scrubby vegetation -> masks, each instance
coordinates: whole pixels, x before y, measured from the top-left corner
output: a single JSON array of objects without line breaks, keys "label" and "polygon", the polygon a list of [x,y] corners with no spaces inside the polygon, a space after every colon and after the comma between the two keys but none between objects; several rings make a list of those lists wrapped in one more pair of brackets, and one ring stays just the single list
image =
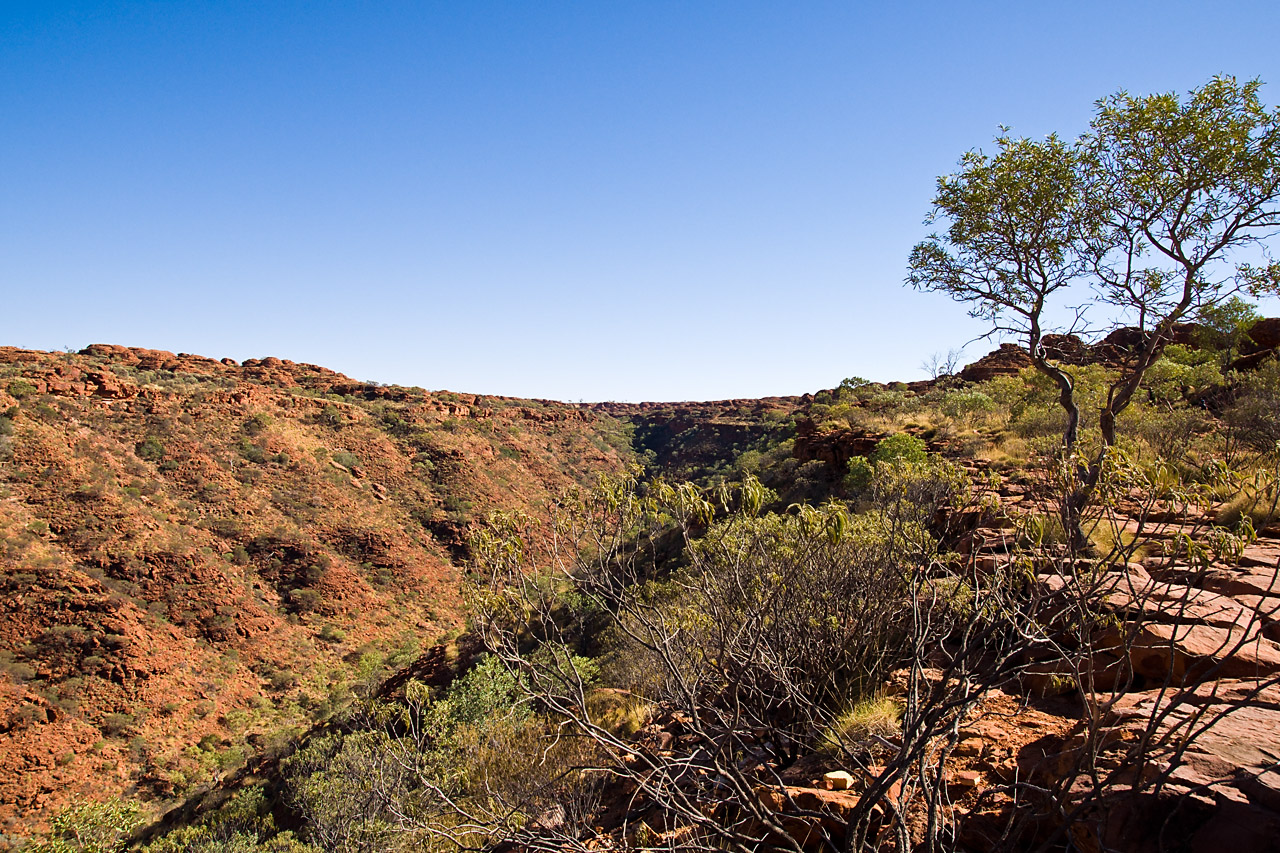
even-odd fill
[{"label": "scrubby vegetation", "polygon": [[[1247,409],[1280,404],[1275,362],[1248,374],[1222,371],[1217,349],[1174,346],[1155,362],[1084,521],[1088,543],[1073,548],[1054,509],[1071,484],[1053,452],[1062,430],[1052,386],[1031,368],[976,384],[945,383],[906,392],[874,410],[874,433],[860,421],[867,385],[851,382],[814,404],[825,432],[884,435],[827,479],[827,501],[790,506],[746,469],[704,486],[674,484],[643,471],[569,492],[547,519],[511,512],[492,515],[469,542],[475,568],[467,592],[477,662],[447,688],[409,680],[390,694],[369,688],[283,764],[270,787],[280,806],[303,819],[302,838],[318,850],[571,849],[614,843],[641,849],[811,849],[817,836],[834,849],[952,847],[978,804],[958,810],[956,755],[972,748],[968,721],[1010,687],[1028,696],[1089,696],[1070,721],[1076,733],[1053,778],[1028,786],[991,781],[983,790],[1002,826],[990,847],[1070,846],[1070,827],[1102,827],[1121,804],[1170,785],[1182,754],[1204,733],[1196,696],[1256,633],[1229,634],[1201,669],[1138,665],[1145,652],[1178,657],[1177,644],[1152,638],[1196,605],[1187,577],[1236,560],[1277,511],[1276,447]],[[853,803],[810,803],[796,767],[843,768],[862,796]],[[1138,691],[1164,693],[1165,701],[1128,715],[1124,739],[1100,711]],[[1103,394],[1112,374],[1104,364],[1073,369],[1081,399]],[[1009,551],[983,552],[972,543],[974,521],[1008,531]],[[1181,569],[1157,579],[1128,569],[1147,555]],[[762,477],[800,478],[802,465],[757,465]],[[301,843],[268,827],[252,837],[261,847]],[[1015,488],[1016,504],[984,490],[992,476]],[[1262,603],[1238,616],[1244,628],[1265,619]],[[1080,441],[1090,442],[1094,424],[1083,421]],[[173,832],[152,845],[186,843]]]},{"label": "scrubby vegetation", "polygon": [[[172,393],[177,405],[125,430],[105,415],[97,424],[128,457],[84,451],[73,494],[50,449],[58,422],[93,415],[11,370],[0,439],[9,439],[5,487],[34,497],[36,482],[68,493],[64,507],[10,520],[1,545],[19,568],[5,583],[24,594],[60,563],[48,544],[54,531],[84,565],[99,558],[102,600],[172,624],[224,682],[248,668],[295,728],[268,745],[246,735],[256,704],[221,705],[216,726],[185,748],[184,779],[225,775],[146,827],[129,804],[76,805],[58,815],[38,850],[250,851],[573,850],[1057,850],[1204,848],[1218,808],[1270,809],[1274,756],[1253,742],[1275,717],[1250,717],[1244,740],[1229,727],[1237,714],[1273,714],[1280,695],[1277,623],[1280,517],[1280,337],[1238,295],[1280,284],[1276,266],[1210,269],[1280,224],[1280,118],[1257,105],[1257,85],[1218,79],[1189,98],[1105,99],[1091,133],[1073,144],[1000,138],[997,155],[967,154],[958,173],[940,180],[936,213],[949,229],[916,247],[910,281],[957,297],[1021,343],[978,372],[935,361],[930,382],[884,385],[853,378],[802,399],[565,411],[537,402],[420,394],[361,383],[300,385],[268,411],[258,402],[218,428],[213,463],[199,459],[196,396],[239,386],[160,369],[116,373]],[[335,575],[354,577],[365,602],[406,583],[411,563],[390,528],[427,533],[461,565],[466,630],[425,651],[413,632],[369,638],[334,605]],[[348,646],[343,667],[286,669],[237,641],[236,602],[187,611],[154,578],[171,567],[216,566],[222,579],[251,569],[320,659]],[[72,620],[43,623],[1,661],[8,681],[41,693],[36,715],[77,715],[81,696],[137,638]],[[1094,343],[1043,329],[1045,302],[1085,279],[1127,327]],[[120,547],[91,516],[162,501],[187,527],[148,515],[166,537],[145,553]],[[97,742],[149,760],[148,707],[122,707],[93,716]],[[268,528],[220,510],[229,494],[271,496],[258,507],[290,522]],[[587,436],[532,426],[591,417],[602,420]],[[318,494],[362,513],[366,523],[327,514]],[[584,452],[601,461],[589,475],[569,459]]]}]

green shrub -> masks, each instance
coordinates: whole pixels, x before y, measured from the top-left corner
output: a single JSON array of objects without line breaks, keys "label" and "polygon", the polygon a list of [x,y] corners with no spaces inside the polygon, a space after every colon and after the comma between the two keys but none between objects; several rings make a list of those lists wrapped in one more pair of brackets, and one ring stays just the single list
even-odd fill
[{"label": "green shrub", "polygon": [[16,399],[21,400],[28,398],[36,393],[37,387],[32,383],[22,379],[16,379],[9,382],[7,389],[8,393]]},{"label": "green shrub", "polygon": [[1178,344],[1170,344],[1162,350],[1161,357],[1177,364],[1194,367],[1202,364],[1211,363],[1217,360],[1213,351],[1205,349],[1193,348]]},{"label": "green shrub", "polygon": [[237,442],[237,450],[242,457],[251,462],[257,464],[261,464],[267,460],[267,455],[265,450],[261,447],[251,442],[248,439],[242,438]]},{"label": "green shrub", "polygon": [[144,460],[152,462],[159,462],[165,458],[165,449],[163,444],[157,437],[148,437],[135,446],[135,452],[138,457]]},{"label": "green shrub", "polygon": [[105,735],[112,736],[120,736],[127,732],[136,722],[134,715],[126,713],[108,713],[103,718],[100,728]]},{"label": "green shrub", "polygon": [[[509,719],[513,716],[521,720],[527,719],[532,715],[527,706],[517,704],[517,697],[521,695],[515,678],[496,657],[489,656],[451,686],[444,700],[437,704],[448,726],[473,725],[492,720],[500,716]],[[574,656],[574,664],[581,664],[584,659]]]},{"label": "green shrub", "polygon": [[1228,428],[1227,433],[1232,442],[1262,452],[1274,451],[1280,441],[1280,361],[1270,360],[1255,372],[1240,378],[1236,398],[1224,413],[1224,420]]},{"label": "green shrub", "polygon": [[901,460],[914,463],[924,463],[927,458],[927,446],[922,439],[903,433],[899,433],[890,436],[878,442],[871,455],[869,461],[873,466],[881,462],[890,462],[896,460]]},{"label": "green shrub", "polygon": [[848,469],[843,481],[846,489],[851,493],[859,494],[865,491],[871,482],[874,470],[867,458],[863,456],[853,456],[848,463]]},{"label": "green shrub", "polygon": [[899,721],[903,711],[900,700],[895,697],[872,695],[857,702],[848,711],[838,717],[827,735],[829,746],[838,751],[846,745],[877,737],[888,738],[896,736],[899,732]]},{"label": "green shrub", "polygon": [[980,391],[972,389],[958,389],[948,392],[943,398],[940,405],[942,413],[953,420],[968,423],[978,415],[992,411],[995,407],[995,401],[988,395]]},{"label": "green shrub", "polygon": [[290,602],[298,612],[312,612],[317,610],[323,605],[323,596],[317,590],[304,588],[292,590],[289,594]]},{"label": "green shrub", "polygon": [[30,847],[31,853],[114,853],[124,850],[129,835],[141,822],[141,811],[137,805],[115,798],[102,802],[84,802],[71,805],[50,820],[50,834],[47,839]]},{"label": "green shrub", "polygon": [[248,419],[244,425],[244,431],[251,436],[255,436],[261,433],[270,427],[273,422],[273,418],[269,415],[265,413],[257,413]]},{"label": "green shrub", "polygon": [[268,685],[270,690],[280,692],[291,689],[298,684],[298,677],[292,672],[286,669],[281,669],[271,672],[268,676]]},{"label": "green shrub", "polygon": [[359,465],[360,461],[358,457],[347,451],[337,451],[332,454],[332,460],[346,468],[351,468]]},{"label": "green shrub", "polygon": [[252,787],[240,791],[218,808],[201,814],[194,822],[176,828],[143,848],[144,853],[316,853],[316,849],[300,842],[288,831],[280,832],[274,821],[270,803],[264,795],[262,788]]},{"label": "green shrub", "polygon": [[36,672],[31,666],[25,663],[17,661],[8,660],[6,661],[0,661],[0,672],[6,673],[13,682],[20,684],[35,678]]}]

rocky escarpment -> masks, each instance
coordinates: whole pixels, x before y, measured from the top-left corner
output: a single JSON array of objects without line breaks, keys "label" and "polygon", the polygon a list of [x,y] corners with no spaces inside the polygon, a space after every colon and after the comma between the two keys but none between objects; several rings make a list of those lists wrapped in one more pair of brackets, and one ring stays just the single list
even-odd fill
[{"label": "rocky escarpment", "polygon": [[[1069,365],[1101,364],[1111,366],[1123,365],[1142,349],[1148,338],[1137,328],[1122,326],[1095,343],[1088,343],[1076,335],[1046,334],[1041,342],[1046,358]],[[962,369],[958,375],[965,382],[982,382],[999,376],[1015,374],[1033,363],[1024,346],[1013,343],[1003,343],[995,350]],[[1238,357],[1233,367],[1239,369],[1249,369],[1276,355],[1280,345],[1280,318],[1263,318],[1250,325],[1240,343]],[[1167,343],[1197,348],[1204,339],[1204,328],[1194,323],[1177,323],[1172,328]]]},{"label": "rocky escarpment", "polygon": [[[1280,523],[1263,526],[1238,547],[1214,551],[1208,526],[1225,508],[1214,503],[1200,508],[1150,501],[1135,493],[1114,505],[1103,525],[1118,542],[1142,543],[1123,560],[1107,564],[1107,574],[1089,580],[1114,622],[1093,640],[1097,651],[1085,658],[1093,670],[1084,674],[1057,665],[1029,670],[1017,686],[1026,710],[998,713],[986,702],[965,733],[974,738],[952,772],[972,771],[972,790],[964,795],[980,811],[968,827],[973,845],[982,847],[984,833],[999,833],[999,823],[982,819],[999,813],[1000,796],[983,803],[982,791],[1017,779],[1050,788],[1078,770],[1082,751],[1098,750],[1100,773],[1120,772],[1139,755],[1153,757],[1142,770],[1160,781],[1137,798],[1122,795],[1137,780],[1120,774],[1115,797],[1104,812],[1092,815],[1092,842],[1082,849],[1232,851],[1272,851],[1280,818],[1280,580]],[[993,510],[983,513],[961,546],[989,571],[1012,560],[1021,518],[1051,517],[1057,506],[1033,483],[995,476],[986,464],[974,463],[969,469]],[[1056,590],[1077,581],[1048,566],[1038,576],[1039,583]],[[1094,726],[1081,716],[1082,703],[1096,714]],[[1077,691],[1082,677],[1094,687],[1092,694]],[[1088,787],[1077,781],[1071,792]]]},{"label": "rocky escarpment", "polygon": [[793,430],[793,420],[811,398],[807,395],[799,397],[774,397],[689,403],[592,404],[591,410],[625,419],[634,431],[633,446],[647,456],[650,469],[670,478],[697,479],[721,468],[744,452],[765,447],[791,437]]}]

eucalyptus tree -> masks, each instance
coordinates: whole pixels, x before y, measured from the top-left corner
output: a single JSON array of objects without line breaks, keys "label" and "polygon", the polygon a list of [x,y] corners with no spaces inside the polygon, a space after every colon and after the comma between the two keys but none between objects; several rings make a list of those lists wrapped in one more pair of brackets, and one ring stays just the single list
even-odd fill
[{"label": "eucalyptus tree", "polygon": [[1091,270],[1089,250],[1102,230],[1101,211],[1087,188],[1080,147],[1053,136],[1041,141],[1011,137],[1001,132],[994,155],[972,150],[961,157],[959,172],[939,178],[930,221],[948,221],[945,235],[932,235],[912,250],[908,282],[919,289],[945,292],[968,306],[969,315],[989,323],[991,334],[1011,334],[1022,339],[1036,368],[1054,381],[1068,419],[1063,438],[1067,448],[1075,446],[1081,416],[1074,398],[1074,377],[1048,356],[1043,345],[1046,317],[1060,293],[1086,280]]},{"label": "eucalyptus tree", "polygon": [[[968,306],[970,315],[988,322],[990,334],[1012,334],[1023,342],[1036,368],[1054,381],[1066,419],[1062,447],[1073,477],[1064,505],[1064,522],[1079,542],[1079,514],[1095,490],[1108,452],[1117,442],[1117,422],[1172,335],[1176,324],[1243,291],[1280,292],[1280,265],[1268,256],[1268,242],[1280,228],[1280,110],[1268,110],[1259,99],[1260,82],[1218,77],[1183,98],[1171,93],[1135,97],[1124,91],[1100,100],[1089,131],[1074,141],[1017,139],[1002,130],[994,155],[974,150],[962,156],[957,173],[939,178],[930,220],[947,226],[913,248],[907,282],[920,290],[944,292]],[[1076,458],[1081,416],[1071,368],[1054,359],[1043,344],[1046,333],[1078,331],[1089,312],[1103,311],[1111,324],[1135,326],[1138,340],[1110,386],[1098,410],[1099,447],[1086,458]],[[1066,314],[1072,321],[1047,328],[1048,319]],[[1079,301],[1067,307],[1068,293]]]}]

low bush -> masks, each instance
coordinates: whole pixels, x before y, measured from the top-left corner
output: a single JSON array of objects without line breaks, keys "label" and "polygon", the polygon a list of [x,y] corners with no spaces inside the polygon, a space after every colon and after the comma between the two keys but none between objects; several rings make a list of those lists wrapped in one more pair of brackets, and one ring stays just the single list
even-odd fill
[{"label": "low bush", "polygon": [[155,437],[149,437],[135,445],[135,454],[140,458],[147,461],[155,463],[161,462],[165,457],[165,448],[161,440]]},{"label": "low bush", "polygon": [[126,713],[107,713],[102,719],[100,728],[104,735],[115,737],[123,736],[135,725],[136,719],[134,715]]}]

